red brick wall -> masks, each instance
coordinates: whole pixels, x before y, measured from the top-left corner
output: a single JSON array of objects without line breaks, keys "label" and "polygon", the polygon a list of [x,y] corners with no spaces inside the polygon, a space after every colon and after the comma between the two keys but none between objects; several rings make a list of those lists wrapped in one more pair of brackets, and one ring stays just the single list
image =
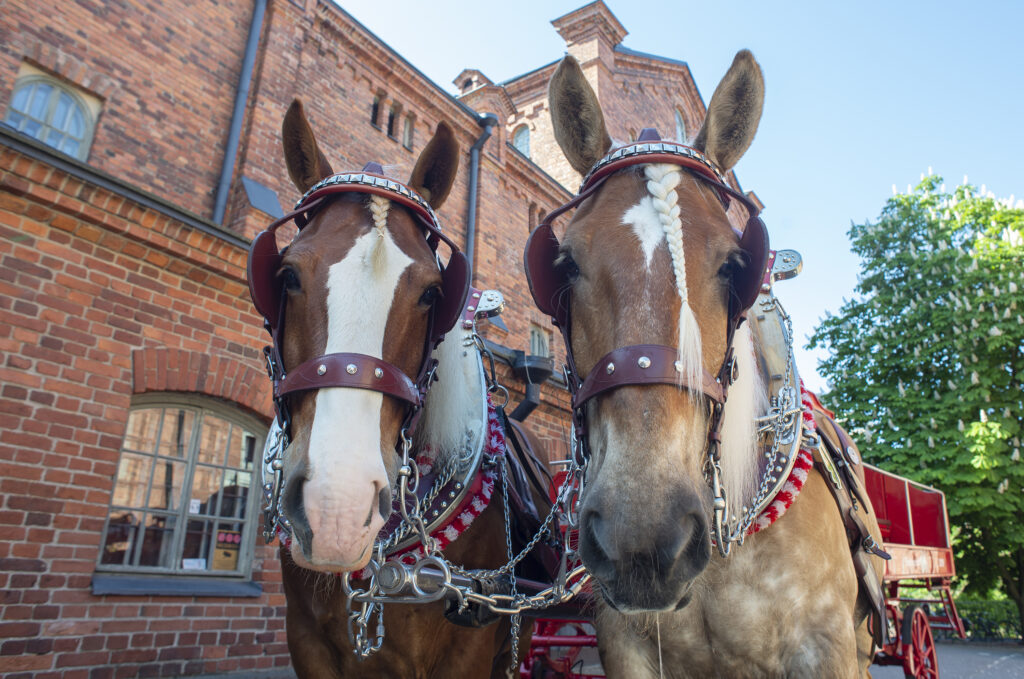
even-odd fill
[{"label": "red brick wall", "polygon": [[168,0],[147,3],[61,2],[45,10],[36,1],[6,0],[0,21],[0,105],[6,110],[20,64],[24,59],[98,96],[104,103],[88,160],[91,165],[152,192],[195,213],[211,217],[253,3]]},{"label": "red brick wall", "polygon": [[90,591],[132,393],[148,391],[188,391],[226,399],[265,418],[270,411],[269,384],[259,369],[260,327],[248,301],[244,280],[244,251],[4,148],[0,158],[0,234],[0,353],[0,411],[2,415],[0,505],[0,673],[7,677],[127,677],[261,669],[287,664],[279,568],[273,548],[257,546],[253,578],[264,586],[264,596],[254,599],[174,597],[94,597]]}]

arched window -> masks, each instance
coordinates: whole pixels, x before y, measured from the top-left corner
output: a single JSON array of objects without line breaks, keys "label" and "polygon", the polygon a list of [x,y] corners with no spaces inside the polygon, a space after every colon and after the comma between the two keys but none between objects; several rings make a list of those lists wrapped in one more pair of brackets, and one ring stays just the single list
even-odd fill
[{"label": "arched window", "polygon": [[16,85],[11,102],[4,121],[16,129],[56,149],[81,160],[87,158],[95,122],[85,103],[77,93],[55,79],[37,75],[20,78]]},{"label": "arched window", "polygon": [[685,143],[687,139],[685,122],[682,115],[679,110],[675,110],[675,115],[676,137],[679,142]]},{"label": "arched window", "polygon": [[261,453],[266,429],[255,419],[212,399],[191,395],[167,393],[143,396],[129,412],[115,483],[97,566],[97,570],[140,573],[227,575],[236,577],[250,573],[257,521]]},{"label": "arched window", "polygon": [[530,136],[528,126],[524,124],[515,129],[513,136],[513,145],[520,153],[529,158],[530,156]]}]

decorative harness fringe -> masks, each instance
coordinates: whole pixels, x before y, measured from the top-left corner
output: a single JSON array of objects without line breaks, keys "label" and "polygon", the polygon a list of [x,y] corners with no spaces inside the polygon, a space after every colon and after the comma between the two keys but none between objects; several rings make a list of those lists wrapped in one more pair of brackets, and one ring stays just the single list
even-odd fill
[{"label": "decorative harness fringe", "polygon": [[[801,446],[794,464],[786,481],[769,504],[761,513],[750,527],[747,534],[751,535],[768,527],[783,516],[796,499],[802,488],[813,465],[813,457],[811,452],[806,446]],[[802,418],[804,425],[810,425],[813,431],[815,425],[812,412],[813,404],[810,393],[805,388],[801,379],[800,389],[803,408],[802,413]]]}]

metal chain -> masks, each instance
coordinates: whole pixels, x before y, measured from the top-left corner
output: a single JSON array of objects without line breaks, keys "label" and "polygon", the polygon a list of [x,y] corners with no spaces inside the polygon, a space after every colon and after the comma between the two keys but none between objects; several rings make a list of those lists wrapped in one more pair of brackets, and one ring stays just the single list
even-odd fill
[{"label": "metal chain", "polygon": [[[505,534],[506,540],[506,554],[510,571],[510,594],[514,597],[518,597],[516,577],[514,572],[512,538],[511,516],[508,493],[510,469],[507,458],[502,468],[502,486]],[[520,632],[521,614],[517,613],[511,616],[510,625],[510,635],[512,660],[507,671],[508,679],[513,679],[518,672],[519,664],[519,656],[518,643]],[[543,527],[537,531],[537,536],[542,535]]]},{"label": "metal chain", "polygon": [[[386,541],[379,541],[368,566],[370,577],[366,588],[352,588],[351,573],[343,574],[343,588],[348,600],[348,635],[356,654],[363,658],[379,650],[383,640],[382,605],[387,602],[429,602],[444,598],[454,602],[460,612],[472,604],[485,607],[495,614],[512,616],[513,671],[518,670],[518,639],[521,629],[521,613],[526,610],[535,610],[566,602],[576,596],[589,579],[578,555],[570,546],[571,534],[580,521],[574,508],[583,489],[586,462],[580,463],[582,456],[573,454],[565,479],[548,514],[528,543],[518,554],[513,554],[508,493],[507,462],[502,474],[503,506],[506,535],[507,563],[497,569],[473,571],[451,563],[437,550],[437,542],[427,534],[424,514],[430,506],[429,502],[408,502],[420,481],[418,467],[411,458],[411,442],[403,429],[402,436],[402,462],[398,474],[399,507],[403,525],[410,526],[403,534],[416,531],[423,553],[413,553],[414,563],[409,564],[398,559],[386,560]],[[550,536],[555,520],[561,520],[567,528],[562,539],[559,572],[552,585],[531,596],[522,595],[517,586],[514,569],[541,540]],[[493,365],[493,357],[480,337],[474,332],[471,341],[489,362],[490,374],[485,371],[488,393],[509,393],[497,380]],[[483,594],[475,583],[492,582],[509,575],[510,593]],[[368,631],[375,621],[377,626],[374,635]]]}]

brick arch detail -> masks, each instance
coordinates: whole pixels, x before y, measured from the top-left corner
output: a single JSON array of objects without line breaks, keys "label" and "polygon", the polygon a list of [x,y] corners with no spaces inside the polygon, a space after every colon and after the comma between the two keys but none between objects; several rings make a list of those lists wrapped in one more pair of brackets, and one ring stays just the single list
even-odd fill
[{"label": "brick arch detail", "polygon": [[265,373],[233,357],[162,347],[151,347],[133,351],[133,394],[157,391],[186,392],[199,393],[234,402],[269,420],[273,414],[271,384]]}]

